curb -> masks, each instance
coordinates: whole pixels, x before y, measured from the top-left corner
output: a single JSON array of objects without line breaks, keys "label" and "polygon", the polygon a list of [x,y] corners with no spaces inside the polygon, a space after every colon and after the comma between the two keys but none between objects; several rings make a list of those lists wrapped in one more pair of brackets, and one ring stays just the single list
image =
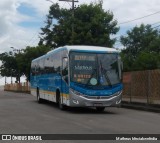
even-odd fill
[{"label": "curb", "polygon": [[124,108],[134,109],[139,110],[148,111],[153,112],[160,113],[160,105],[150,105],[143,103],[132,102],[130,103],[131,102],[122,101],[121,107]]}]

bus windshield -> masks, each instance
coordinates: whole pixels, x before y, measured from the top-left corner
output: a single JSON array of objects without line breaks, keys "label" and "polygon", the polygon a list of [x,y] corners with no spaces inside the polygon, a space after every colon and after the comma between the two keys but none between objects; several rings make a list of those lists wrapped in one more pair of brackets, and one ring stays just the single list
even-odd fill
[{"label": "bus windshield", "polygon": [[70,55],[70,76],[71,74],[70,80],[71,82],[75,82],[80,84],[96,86],[111,86],[120,83],[120,78],[121,74],[118,61],[118,54],[116,53],[105,53],[99,54],[93,53],[71,52]]}]

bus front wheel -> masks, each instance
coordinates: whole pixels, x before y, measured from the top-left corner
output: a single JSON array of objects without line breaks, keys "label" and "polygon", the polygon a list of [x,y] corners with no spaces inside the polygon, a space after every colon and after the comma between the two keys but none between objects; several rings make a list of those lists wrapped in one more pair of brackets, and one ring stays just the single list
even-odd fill
[{"label": "bus front wheel", "polygon": [[64,110],[65,109],[65,105],[63,105],[61,97],[62,98],[61,94],[60,96],[60,92],[57,92],[58,101],[58,105],[61,110]]},{"label": "bus front wheel", "polygon": [[103,112],[105,109],[105,107],[96,107],[96,110],[99,112]]}]

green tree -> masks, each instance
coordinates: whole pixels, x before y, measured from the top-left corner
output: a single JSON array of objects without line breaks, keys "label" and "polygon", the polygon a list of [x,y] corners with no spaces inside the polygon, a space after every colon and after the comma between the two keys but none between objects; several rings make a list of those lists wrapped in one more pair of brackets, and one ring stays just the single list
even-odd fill
[{"label": "green tree", "polygon": [[159,44],[160,40],[160,34],[158,30],[151,27],[151,25],[147,25],[141,24],[139,27],[137,26],[132,29],[133,30],[127,31],[127,36],[121,36],[121,42],[124,46],[126,48],[122,50],[122,53],[121,53],[124,64],[124,71],[139,70],[154,69],[159,67],[158,58],[159,60],[160,48]]},{"label": "green tree", "polygon": [[15,53],[11,52],[5,53],[0,54],[0,59],[2,62],[2,64],[0,68],[0,72],[1,76],[14,77],[16,77],[16,79],[19,83],[20,81],[20,77],[23,75],[25,75],[27,78],[28,81],[30,78],[30,73],[31,61],[36,58],[45,54],[51,49],[45,46],[38,46],[36,47],[28,47],[21,52]]},{"label": "green tree", "polygon": [[154,52],[155,53],[145,52],[144,51],[140,53],[139,52],[138,56],[133,64],[133,70],[150,70],[158,68],[160,68],[159,64],[160,58],[159,59],[159,54],[158,54]]},{"label": "green tree", "polygon": [[16,77],[17,82],[18,81],[20,80],[20,76],[22,75],[18,69],[17,61],[16,60],[15,53],[11,52],[7,52],[0,54],[0,59],[2,62],[2,64],[0,68],[0,72],[1,76],[14,77]]},{"label": "green tree", "polygon": [[[41,34],[41,38],[39,44],[41,45],[43,44],[54,48],[65,45],[92,45],[105,46],[112,47],[115,42],[115,39],[111,39],[110,36],[117,33],[119,29],[117,26],[117,21],[113,19],[113,14],[112,12],[103,10],[102,6],[102,2],[101,1],[98,3],[94,4],[92,3],[88,5],[84,4],[75,9],[74,15],[73,19],[71,10],[67,9],[60,8],[58,4],[53,4],[50,8],[48,16],[47,15],[46,26],[43,28],[41,28],[42,32]],[[72,23],[74,23],[74,29],[73,38],[72,36]]]}]

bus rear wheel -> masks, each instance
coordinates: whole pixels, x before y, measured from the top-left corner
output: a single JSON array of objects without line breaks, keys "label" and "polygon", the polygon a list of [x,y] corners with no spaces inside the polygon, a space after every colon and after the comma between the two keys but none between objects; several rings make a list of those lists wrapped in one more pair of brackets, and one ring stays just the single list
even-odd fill
[{"label": "bus rear wheel", "polygon": [[96,110],[99,112],[103,112],[105,109],[105,107],[96,107]]}]

